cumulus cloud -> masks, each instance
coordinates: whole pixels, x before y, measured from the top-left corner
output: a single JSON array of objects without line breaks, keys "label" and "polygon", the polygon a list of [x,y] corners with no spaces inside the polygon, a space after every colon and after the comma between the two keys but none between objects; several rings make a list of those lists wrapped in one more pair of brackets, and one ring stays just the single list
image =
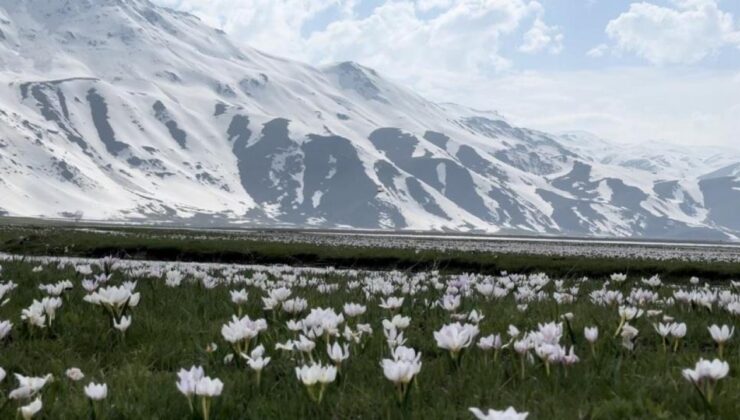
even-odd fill
[{"label": "cumulus cloud", "polygon": [[537,53],[546,49],[551,54],[559,54],[563,48],[563,35],[560,28],[555,26],[549,26],[538,18],[535,21],[531,29],[524,34],[524,41],[519,50],[526,53]]},{"label": "cumulus cloud", "polygon": [[605,31],[611,39],[615,41],[617,50],[636,54],[655,64],[688,64],[695,63],[729,45],[740,45],[740,33],[735,27],[732,14],[722,11],[716,0],[672,0],[669,8],[645,2],[631,4],[629,10],[608,23]]},{"label": "cumulus cloud", "polygon": [[352,0],[152,0],[157,4],[192,13],[210,25],[224,30],[237,40],[254,47],[263,49],[267,52],[300,59],[304,59],[305,40],[301,31],[305,25],[321,13],[331,8],[336,9],[343,18],[350,16],[356,2]]},{"label": "cumulus cloud", "polygon": [[[505,38],[511,38],[514,43],[526,28],[532,25],[525,35],[521,51],[529,53],[545,51],[555,55],[563,49],[563,35],[558,28],[545,23],[544,6],[537,0],[384,0],[368,13],[358,16],[356,10],[357,0],[154,0],[160,4],[191,12],[229,33],[238,40],[271,53],[318,64],[351,60],[373,67],[400,80],[422,79],[437,80],[441,77],[456,77],[473,74],[496,74],[512,67],[511,59],[500,52]],[[330,11],[333,19],[327,24],[316,25],[315,18]]]}]

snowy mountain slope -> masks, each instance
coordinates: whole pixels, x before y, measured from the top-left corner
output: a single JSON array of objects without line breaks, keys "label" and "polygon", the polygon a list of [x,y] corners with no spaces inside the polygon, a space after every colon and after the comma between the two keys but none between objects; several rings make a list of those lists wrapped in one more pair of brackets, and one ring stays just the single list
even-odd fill
[{"label": "snowy mountain slope", "polygon": [[[171,222],[195,224],[233,224],[406,229],[432,229],[635,236],[734,238],[740,230],[727,209],[740,204],[730,177],[701,178],[740,161],[709,156],[695,164],[673,167],[685,157],[671,154],[656,167],[633,164],[623,155],[611,157],[608,143],[585,147],[582,135],[553,135],[510,125],[497,113],[472,110],[458,105],[434,103],[383,78],[373,70],[351,62],[319,69],[233,44],[223,32],[206,26],[193,16],[155,6],[144,0],[0,0],[0,105],[0,214],[39,217],[82,217],[90,219]],[[635,155],[635,159],[655,160],[651,154]]]}]

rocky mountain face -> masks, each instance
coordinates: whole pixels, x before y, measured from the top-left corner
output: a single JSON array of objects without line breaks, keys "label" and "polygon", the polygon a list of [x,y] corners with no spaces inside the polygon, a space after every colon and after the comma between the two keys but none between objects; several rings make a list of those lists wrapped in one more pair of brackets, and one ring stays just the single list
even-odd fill
[{"label": "rocky mountain face", "polygon": [[319,69],[235,44],[221,31],[208,27],[193,16],[153,5],[145,0],[0,0],[0,167],[0,215],[208,225],[404,229],[736,240],[740,235],[740,157],[738,151],[680,150],[674,148],[618,147],[585,133],[550,134],[510,125],[500,114],[432,102],[353,62]]}]

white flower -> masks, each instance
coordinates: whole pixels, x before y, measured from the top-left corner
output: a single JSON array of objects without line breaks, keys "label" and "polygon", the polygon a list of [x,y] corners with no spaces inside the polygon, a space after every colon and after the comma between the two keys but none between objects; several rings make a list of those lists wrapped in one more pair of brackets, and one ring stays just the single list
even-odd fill
[{"label": "white flower", "polygon": [[223,325],[221,331],[222,335],[226,341],[233,344],[250,340],[258,336],[259,333],[267,329],[267,324],[264,319],[252,320],[247,316],[240,318],[236,316],[232,316],[232,320],[226,324]]},{"label": "white flower", "polygon": [[218,379],[213,379],[209,377],[203,377],[198,380],[195,386],[195,394],[202,397],[216,397],[221,395],[223,388],[223,383]]},{"label": "white flower", "polygon": [[335,380],[337,371],[334,366],[324,366],[321,364],[313,364],[311,365],[304,365],[300,367],[296,367],[295,370],[297,378],[306,386],[312,386],[318,383],[323,384],[327,384],[332,382]]},{"label": "white flower", "polygon": [[121,317],[120,322],[114,320],[113,324],[115,329],[119,330],[123,333],[129,328],[132,322],[132,320],[131,316],[125,316]]},{"label": "white flower", "polygon": [[585,327],[584,330],[584,335],[587,341],[592,344],[595,343],[598,339],[599,334],[598,327]]},{"label": "white flower", "polygon": [[640,331],[633,327],[629,324],[625,324],[622,329],[620,334],[622,338],[622,346],[631,351],[634,349],[634,340]]},{"label": "white flower", "polygon": [[438,347],[448,350],[454,355],[455,355],[465,348],[469,347],[479,332],[478,327],[472,324],[467,324],[463,325],[459,323],[444,325],[440,330],[434,332],[434,336]]},{"label": "white flower", "polygon": [[659,323],[658,324],[654,324],[654,328],[658,334],[659,335],[664,338],[671,334],[673,324],[669,324]]},{"label": "white flower", "polygon": [[415,376],[420,372],[422,364],[420,361],[397,360],[387,359],[383,359],[381,362],[381,367],[386,378],[395,384],[407,384],[411,382]]},{"label": "white flower", "polygon": [[253,349],[249,356],[241,352],[241,357],[247,360],[249,367],[253,370],[258,372],[261,371],[270,363],[271,359],[270,357],[264,357],[265,350],[263,346],[259,345]]},{"label": "white flower", "polygon": [[192,366],[190,370],[181,369],[178,373],[178,380],[176,383],[178,390],[184,395],[189,398],[195,395],[197,383],[204,377],[204,371],[202,367]]},{"label": "white flower", "polygon": [[712,325],[708,330],[712,338],[715,342],[719,344],[723,344],[730,340],[733,335],[735,330],[734,325],[731,329],[727,325],[723,325],[720,327],[716,325]]},{"label": "white flower", "polygon": [[730,368],[727,362],[716,359],[711,362],[707,360],[701,359],[696,364],[694,369],[685,369],[681,372],[685,379],[696,384],[699,384],[706,380],[714,382],[727,376]]},{"label": "white flower", "polygon": [[10,392],[9,397],[11,399],[29,399],[35,395],[48,383],[54,378],[49,374],[43,377],[28,377],[18,374],[14,374],[19,384],[18,388]]},{"label": "white flower", "polygon": [[21,415],[24,420],[29,420],[41,410],[43,406],[42,402],[40,398],[36,398],[34,401],[27,405],[20,407],[18,411],[19,411]]},{"label": "white flower", "polygon": [[336,341],[331,347],[327,342],[327,352],[329,359],[333,361],[335,365],[339,365],[343,362],[349,358],[349,347],[346,343],[344,346],[340,346]]},{"label": "white flower", "polygon": [[84,387],[84,391],[86,396],[93,401],[97,401],[105,399],[107,396],[108,391],[107,384],[96,384],[91,382],[91,383]]},{"label": "white flower", "polygon": [[383,320],[382,323],[384,328],[387,329],[394,327],[400,330],[405,330],[410,324],[411,318],[396,314],[391,320]]},{"label": "white flower", "polygon": [[354,303],[346,303],[343,307],[343,311],[348,317],[353,318],[364,314],[367,310],[366,306]]},{"label": "white flower", "polygon": [[493,334],[486,337],[481,337],[476,345],[482,350],[487,351],[493,349],[497,350],[501,349],[503,345],[502,340],[500,335],[496,334]]},{"label": "white flower", "polygon": [[618,312],[621,318],[626,321],[630,321],[637,318],[641,317],[644,312],[644,310],[633,307],[623,306],[618,307]]},{"label": "white flower", "polygon": [[528,417],[528,412],[519,413],[512,407],[510,407],[504,411],[499,411],[491,409],[486,413],[477,408],[471,408],[469,409],[474,415],[477,419],[482,420],[524,420]]},{"label": "white flower", "polygon": [[404,298],[389,297],[386,299],[381,298],[381,302],[378,306],[384,309],[393,310],[399,309],[404,303]]},{"label": "white flower", "polygon": [[6,337],[8,336],[12,329],[13,325],[14,324],[7,320],[5,321],[0,321],[0,340],[2,340]]},{"label": "white flower", "polygon": [[70,380],[75,381],[79,381],[83,379],[84,379],[85,375],[83,373],[79,368],[74,367],[66,370],[65,374]]},{"label": "white flower", "polygon": [[461,297],[458,295],[444,295],[440,305],[447,311],[450,312],[454,312],[460,307],[461,303]]},{"label": "white flower", "polygon": [[248,294],[246,290],[242,289],[243,290],[236,291],[234,290],[230,291],[231,299],[232,302],[237,305],[243,305],[247,303],[248,301]]},{"label": "white flower", "polygon": [[1,382],[5,379],[6,375],[6,371],[2,368],[0,368],[0,382]]},{"label": "white flower", "polygon": [[671,328],[671,335],[674,337],[678,339],[682,338],[686,335],[687,329],[687,327],[685,323],[674,323]]}]

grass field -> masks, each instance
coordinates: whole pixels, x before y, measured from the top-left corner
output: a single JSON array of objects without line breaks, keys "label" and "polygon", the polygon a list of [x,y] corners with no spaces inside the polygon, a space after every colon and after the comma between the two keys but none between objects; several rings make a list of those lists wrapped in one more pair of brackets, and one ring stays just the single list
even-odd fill
[{"label": "grass field", "polygon": [[[716,381],[710,396],[706,387],[703,394],[681,374],[701,359],[719,358],[716,345],[707,329],[711,324],[737,325],[740,298],[730,284],[644,283],[638,275],[621,282],[602,277],[587,280],[571,276],[562,283],[540,276],[444,275],[429,271],[397,272],[108,260],[10,259],[1,262],[0,284],[18,286],[5,290],[0,318],[14,324],[9,333],[0,343],[0,366],[9,374],[0,385],[0,418],[14,418],[21,407],[38,397],[43,405],[36,418],[85,419],[94,412],[98,419],[183,419],[203,416],[197,396],[194,413],[175,385],[179,369],[201,365],[207,375],[224,383],[221,395],[211,400],[210,418],[372,418],[468,419],[474,417],[468,408],[477,407],[483,410],[512,408],[529,414],[530,419],[737,418],[740,405],[740,346],[734,336],[725,346],[723,359],[728,364],[730,374]],[[264,357],[272,358],[261,374],[258,386],[255,373],[239,355],[229,362],[234,351],[221,329],[237,313],[268,324],[248,346],[264,345]],[[350,357],[342,363],[335,380],[327,385],[321,403],[313,401],[294,369],[310,360],[331,365],[325,342],[347,344]],[[402,331],[408,347],[420,353],[420,371],[409,385],[402,404],[395,386],[384,374],[381,359],[392,359],[391,349],[400,345],[389,338]],[[112,327],[105,309],[84,299],[89,293],[83,285],[102,294],[107,288],[130,282],[126,287],[141,296],[135,308],[124,303],[123,313],[132,317],[125,334]],[[32,327],[20,316],[34,301],[60,293],[52,325]],[[455,360],[446,349],[440,348],[434,333],[457,321],[470,325],[460,332],[460,345],[469,344]],[[19,386],[12,372],[28,376],[54,375],[31,399],[8,399],[9,394]],[[669,334],[666,347],[652,324],[686,323],[686,332],[674,351],[674,339]],[[633,338],[625,326],[615,335],[620,324],[620,305],[635,307],[646,312],[628,323],[639,331]],[[277,343],[289,344],[302,334],[315,344],[313,352],[276,350]],[[90,382],[106,383],[107,398],[92,403],[85,397],[83,387]],[[346,302],[366,306],[366,313],[341,319],[330,314],[341,314]],[[497,333],[503,346],[500,350],[479,348],[480,339]],[[404,298],[402,306],[395,311],[380,306],[389,296]],[[249,294],[246,303],[239,307],[232,302],[230,291],[243,290]],[[595,341],[593,354],[583,327],[598,327],[599,338]],[[86,377],[77,383],[65,376],[66,369],[79,367]],[[398,318],[386,331],[382,321],[398,313],[410,319],[408,327]],[[304,320],[300,333],[288,329],[288,320]],[[365,334],[355,343],[360,324],[369,324],[373,334]],[[290,315],[286,310],[304,299],[308,307]],[[559,351],[571,349],[579,359],[565,358]],[[46,287],[68,279],[73,287]],[[511,324],[521,331],[514,338],[508,333]],[[471,310],[485,317],[481,321],[470,317]],[[606,303],[606,290],[617,301]],[[35,254],[46,250],[28,247]]]},{"label": "grass field", "polygon": [[597,278],[609,276],[613,272],[624,272],[636,277],[659,274],[666,279],[685,281],[693,275],[710,281],[724,281],[740,278],[740,261],[687,261],[676,258],[664,260],[641,258],[632,254],[616,257],[542,255],[520,253],[503,253],[352,246],[334,246],[323,244],[287,243],[202,231],[154,230],[137,228],[108,228],[98,231],[48,226],[0,226],[0,252],[28,255],[45,255],[99,258],[110,256],[126,258],[174,261],[217,262],[251,264],[280,264],[378,270],[398,269],[415,271],[438,270],[447,273],[471,272],[494,275],[503,271],[525,274],[543,272],[555,277],[574,278],[585,276]]}]

